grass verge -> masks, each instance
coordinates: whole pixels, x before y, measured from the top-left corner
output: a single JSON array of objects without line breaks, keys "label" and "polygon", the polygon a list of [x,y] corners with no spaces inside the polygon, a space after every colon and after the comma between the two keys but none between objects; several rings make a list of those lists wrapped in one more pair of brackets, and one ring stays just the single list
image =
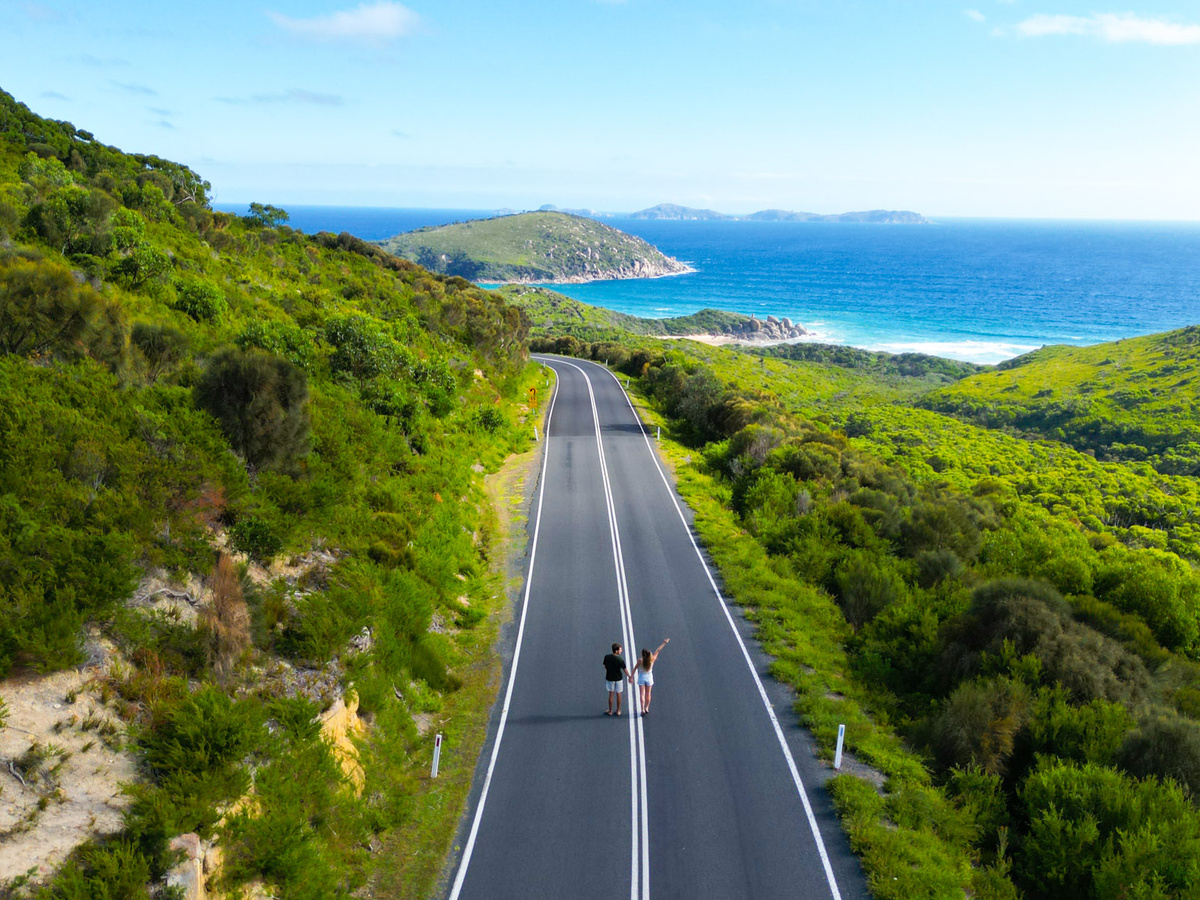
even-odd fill
[{"label": "grass verge", "polygon": [[[470,643],[461,646],[461,652],[475,661],[461,670],[462,687],[447,698],[435,724],[421,743],[417,769],[425,773],[414,786],[417,806],[408,824],[393,835],[384,849],[374,890],[374,896],[414,900],[440,895],[453,873],[448,866],[460,850],[451,843],[462,818],[478,760],[486,742],[490,714],[503,680],[503,655],[495,652],[503,628],[510,622],[523,584],[522,568],[527,545],[525,528],[530,498],[537,482],[542,444],[536,444],[529,450],[509,457],[499,471],[487,478],[487,493],[490,507],[487,524],[493,536],[489,550],[491,604],[481,625],[470,632]],[[444,734],[438,779],[430,779],[434,733]]]}]

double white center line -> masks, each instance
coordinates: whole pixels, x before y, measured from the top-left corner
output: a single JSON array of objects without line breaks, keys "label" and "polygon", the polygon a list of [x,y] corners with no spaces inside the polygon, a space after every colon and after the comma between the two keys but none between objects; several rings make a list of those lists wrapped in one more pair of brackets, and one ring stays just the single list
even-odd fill
[{"label": "double white center line", "polygon": [[[649,900],[649,862],[645,743],[636,686],[631,686],[628,708],[631,784],[631,865],[630,900]],[[448,899],[458,900],[472,856],[506,725],[522,647],[540,528],[549,450],[548,445],[544,455],[529,566],[511,669],[493,748],[469,834]],[[559,360],[563,364],[579,371],[587,385],[593,417],[617,580],[624,646],[632,654],[636,645],[618,526],[601,434],[601,428],[592,383],[586,372],[579,366]],[[547,438],[557,396],[556,390],[547,418]]]},{"label": "double white center line", "polygon": [[[631,778],[631,810],[633,839],[631,845],[631,900],[649,900],[649,853],[646,763],[644,734],[637,685],[630,685],[628,706]],[[582,367],[563,361],[564,365],[570,366],[580,372],[587,386],[593,417],[601,473],[610,528],[622,621],[623,642],[629,656],[636,652],[636,642],[620,538],[620,533],[607,466],[597,405],[591,379]],[[640,896],[639,891],[639,868],[640,872]]]}]

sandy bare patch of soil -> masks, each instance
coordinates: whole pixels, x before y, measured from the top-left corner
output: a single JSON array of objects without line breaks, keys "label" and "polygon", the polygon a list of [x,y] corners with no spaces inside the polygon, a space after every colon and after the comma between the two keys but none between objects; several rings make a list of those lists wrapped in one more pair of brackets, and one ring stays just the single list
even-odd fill
[{"label": "sandy bare patch of soil", "polygon": [[0,696],[8,710],[7,722],[0,730],[0,883],[35,870],[34,881],[56,869],[77,845],[96,835],[118,832],[128,802],[119,785],[135,781],[137,773],[133,756],[121,750],[125,728],[115,715],[101,704],[94,680],[104,673],[113,648],[93,639],[90,643],[93,665],[45,676],[20,676],[0,683]]}]

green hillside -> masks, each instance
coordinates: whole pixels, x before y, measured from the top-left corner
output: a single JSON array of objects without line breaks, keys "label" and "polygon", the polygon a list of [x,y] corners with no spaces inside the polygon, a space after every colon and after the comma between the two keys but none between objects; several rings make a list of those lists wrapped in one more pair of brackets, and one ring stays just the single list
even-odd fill
[{"label": "green hillside", "polygon": [[[489,565],[495,524],[481,478],[526,443],[524,392],[537,376],[526,365],[526,318],[497,295],[395,258],[346,234],[309,237],[288,228],[284,211],[255,204],[245,218],[211,211],[203,177],[177,163],[109,148],[68,123],[45,120],[0,92],[0,675],[21,678],[76,666],[110,641],[120,661],[67,703],[50,741],[31,740],[4,792],[42,792],[22,830],[37,829],[41,812],[67,800],[71,767],[88,766],[88,756],[53,748],[109,721],[94,737],[136,756],[140,772],[120,834],[81,846],[51,885],[0,886],[3,896],[142,898],[174,861],[167,839],[191,831],[219,845],[225,863],[213,886],[228,891],[259,881],[280,898],[360,895],[367,885],[389,897],[427,897],[458,819],[494,690],[490,651],[504,587]],[[315,717],[341,697],[358,704],[360,782],[322,739]],[[433,722],[460,751],[444,762],[435,803],[428,780]],[[163,593],[188,598],[194,612],[156,603]]]},{"label": "green hillside", "polygon": [[418,263],[432,271],[455,275],[479,282],[565,283],[603,279],[655,277],[689,271],[687,266],[661,253],[647,242],[589,218],[559,212],[539,211],[421,229],[392,237],[379,243],[385,250]]},{"label": "green hillside", "polygon": [[646,319],[587,304],[546,288],[524,285],[506,285],[498,290],[506,302],[524,309],[531,318],[531,334],[538,336],[567,335],[589,341],[626,338],[630,335],[649,336],[676,336],[702,334],[722,334],[734,330],[750,320],[749,316],[722,310],[708,309],[690,315],[663,319]]},{"label": "green hillside", "polygon": [[928,397],[928,407],[988,426],[1033,433],[1067,443],[1104,459],[1147,462],[1164,474],[1200,475],[1200,327],[1194,326],[1177,331],[1081,348],[1062,346],[1047,347],[1003,364],[996,370],[964,381]]},{"label": "green hillside", "polygon": [[[1033,410],[1049,383],[1108,398],[1160,378],[1186,389],[1190,330],[1070,352],[1054,347],[995,372],[954,363],[813,346],[746,352],[685,342],[669,347],[634,337],[588,344],[566,335],[535,339],[531,346],[608,361],[626,375],[652,423],[662,423],[662,446],[729,597],[744,607],[773,661],[771,672],[796,688],[798,712],[828,760],[843,723],[849,763],[828,785],[876,898],[1001,898],[1105,900],[1130,897],[1191,898],[1200,879],[1200,599],[1200,481],[1188,474],[1161,473],[1145,462],[1100,458],[1063,440],[937,411],[1000,384],[1013,409]],[[1115,401],[1126,428],[1164,434],[1187,423],[1181,411]],[[1102,362],[1120,374],[1091,385],[1085,366]]]}]

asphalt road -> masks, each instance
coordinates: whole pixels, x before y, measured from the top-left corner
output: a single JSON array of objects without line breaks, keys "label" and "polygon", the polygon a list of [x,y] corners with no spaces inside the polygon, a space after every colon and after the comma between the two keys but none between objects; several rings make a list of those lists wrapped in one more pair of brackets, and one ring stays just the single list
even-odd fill
[{"label": "asphalt road", "polygon": [[[867,885],[819,781],[829,773],[814,759],[808,736],[796,726],[786,692],[765,675],[766,662],[736,608],[727,608],[696,545],[687,517],[618,381],[606,369],[586,362],[547,357],[558,379],[547,426],[544,468],[531,513],[532,549],[511,663],[461,834],[448,900],[650,899],[867,898]],[[614,641],[622,644],[631,667],[639,647],[655,648],[667,636],[672,640],[657,659],[650,715],[628,715],[637,690],[626,684],[624,717],[607,717],[602,659]]]}]

